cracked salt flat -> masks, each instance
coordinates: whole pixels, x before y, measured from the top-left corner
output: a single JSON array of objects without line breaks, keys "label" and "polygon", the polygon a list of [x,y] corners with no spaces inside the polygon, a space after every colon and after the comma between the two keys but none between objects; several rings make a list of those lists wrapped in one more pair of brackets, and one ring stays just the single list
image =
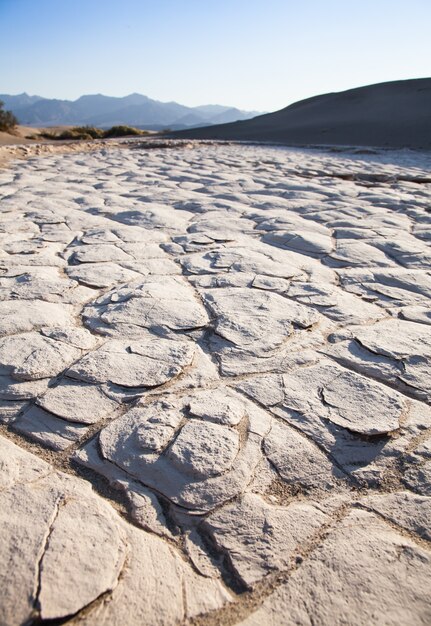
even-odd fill
[{"label": "cracked salt flat", "polygon": [[431,185],[426,182],[431,156],[412,152],[334,152],[199,143],[154,149],[130,148],[30,159],[0,173],[0,511],[2,530],[0,549],[0,623],[10,626],[56,620],[82,625],[261,624],[428,624],[431,618],[428,590],[431,576],[431,334]]}]

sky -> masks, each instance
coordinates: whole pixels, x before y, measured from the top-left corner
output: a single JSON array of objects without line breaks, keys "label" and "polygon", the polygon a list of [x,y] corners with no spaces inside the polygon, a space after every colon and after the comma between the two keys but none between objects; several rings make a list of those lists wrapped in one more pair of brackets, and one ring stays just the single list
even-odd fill
[{"label": "sky", "polygon": [[137,92],[162,101],[176,101],[189,106],[218,103],[248,110],[269,111],[280,109],[295,101],[315,95],[386,81],[431,76],[431,0],[168,0],[0,0],[0,93],[15,94],[25,92],[51,98],[75,99],[84,94],[99,93],[118,97]]}]

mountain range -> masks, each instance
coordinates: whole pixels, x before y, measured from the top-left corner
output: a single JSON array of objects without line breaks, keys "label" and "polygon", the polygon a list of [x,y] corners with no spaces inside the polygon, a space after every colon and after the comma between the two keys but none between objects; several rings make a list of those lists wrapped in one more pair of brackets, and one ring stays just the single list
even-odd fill
[{"label": "mountain range", "polygon": [[373,146],[400,148],[420,148],[431,149],[431,77],[380,83],[339,92],[315,96],[295,103],[276,112],[257,116],[252,119],[204,128],[186,130],[175,135],[190,138],[274,142],[291,145],[328,145]]},{"label": "mountain range", "polygon": [[123,97],[112,97],[99,94],[82,96],[75,101],[44,98],[24,93],[17,95],[0,94],[0,100],[4,102],[5,109],[12,111],[18,119],[20,124],[39,127],[62,125],[89,125],[107,128],[116,125],[122,124],[157,130],[165,128],[178,129],[197,126],[225,123],[252,118],[259,113],[255,111],[249,112],[222,105],[205,105],[194,107],[189,107],[173,102],[161,102],[136,93]]}]

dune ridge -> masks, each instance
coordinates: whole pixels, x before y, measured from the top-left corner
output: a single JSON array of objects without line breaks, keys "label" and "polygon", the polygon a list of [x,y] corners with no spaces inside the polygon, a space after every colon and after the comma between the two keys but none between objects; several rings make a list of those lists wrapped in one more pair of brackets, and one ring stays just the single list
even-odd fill
[{"label": "dune ridge", "polygon": [[348,145],[431,149],[431,78],[416,79],[388,82],[361,87],[340,92],[315,96],[292,104],[278,111],[256,117],[250,120],[201,128],[191,129],[175,133],[180,137],[275,142],[293,145]]}]

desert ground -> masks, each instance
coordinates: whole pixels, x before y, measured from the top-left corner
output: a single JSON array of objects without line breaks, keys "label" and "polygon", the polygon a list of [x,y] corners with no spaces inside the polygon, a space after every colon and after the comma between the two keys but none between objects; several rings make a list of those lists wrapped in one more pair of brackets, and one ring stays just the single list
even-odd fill
[{"label": "desert ground", "polygon": [[431,537],[431,153],[404,150],[306,149],[235,144],[167,143],[165,147],[137,142],[92,148],[7,148],[8,167],[0,169],[0,528],[0,623],[5,626],[57,623],[84,626],[159,626],[182,625],[299,626],[425,625],[430,623]]},{"label": "desert ground", "polygon": [[18,124],[8,132],[0,131],[0,150],[5,146],[11,146],[34,145],[41,143],[48,143],[52,144],[52,142],[47,142],[43,140],[42,133],[49,132],[55,134],[59,134],[64,131],[73,128],[73,126],[66,126],[36,127],[26,126]]}]

